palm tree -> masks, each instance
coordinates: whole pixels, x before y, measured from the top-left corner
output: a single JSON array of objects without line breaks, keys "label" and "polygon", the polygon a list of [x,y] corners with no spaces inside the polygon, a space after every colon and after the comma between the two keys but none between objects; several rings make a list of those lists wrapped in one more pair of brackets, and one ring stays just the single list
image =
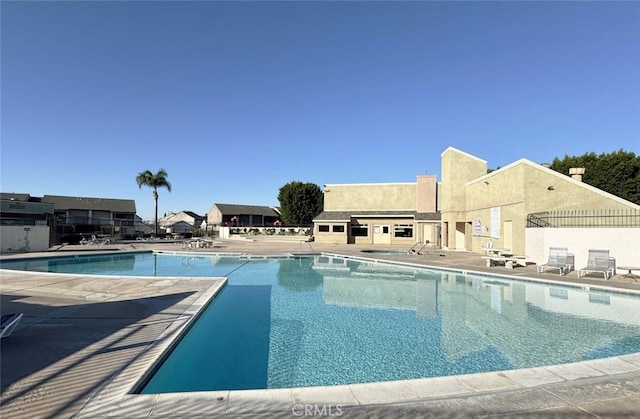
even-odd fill
[{"label": "palm tree", "polygon": [[149,169],[139,173],[136,178],[137,183],[140,189],[143,185],[153,188],[153,195],[155,203],[155,234],[158,235],[158,194],[157,189],[160,187],[166,187],[170,193],[171,191],[171,184],[167,179],[168,173],[162,168],[154,175]]}]

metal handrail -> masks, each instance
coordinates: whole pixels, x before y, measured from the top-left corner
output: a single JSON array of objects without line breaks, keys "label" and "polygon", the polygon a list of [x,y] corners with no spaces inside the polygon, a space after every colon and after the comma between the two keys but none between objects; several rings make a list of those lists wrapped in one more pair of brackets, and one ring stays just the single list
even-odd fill
[{"label": "metal handrail", "polygon": [[411,253],[414,249],[415,248],[421,244],[420,242],[416,242],[411,248],[407,250],[407,254]]},{"label": "metal handrail", "polygon": [[426,248],[428,246],[429,242],[428,240],[416,253],[419,254],[421,254],[422,250]]},{"label": "metal handrail", "polygon": [[311,250],[313,255],[317,254],[316,253],[312,246],[310,241],[306,240],[300,240],[300,251],[302,251],[302,243],[307,243]]}]

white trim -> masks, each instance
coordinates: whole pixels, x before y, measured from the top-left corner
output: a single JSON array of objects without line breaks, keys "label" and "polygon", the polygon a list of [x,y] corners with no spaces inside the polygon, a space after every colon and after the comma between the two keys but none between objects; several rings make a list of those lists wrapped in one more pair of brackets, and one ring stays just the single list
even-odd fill
[{"label": "white trim", "polygon": [[336,186],[336,187],[355,186],[376,186],[380,185],[384,186],[401,185],[416,185],[417,182],[379,182],[377,183],[360,183],[338,184],[325,184],[323,189],[327,189]]},{"label": "white trim", "polygon": [[448,148],[441,153],[441,157],[446,153],[452,151],[453,151],[457,153],[462,154],[468,157],[482,162],[486,164],[488,163],[487,161],[478,157],[465,152],[450,146]]},{"label": "white trim", "polygon": [[411,217],[409,218],[415,219],[414,215],[407,214],[405,215],[398,214],[392,215],[371,214],[368,215],[360,214],[353,214],[352,217],[369,218],[406,218]]}]

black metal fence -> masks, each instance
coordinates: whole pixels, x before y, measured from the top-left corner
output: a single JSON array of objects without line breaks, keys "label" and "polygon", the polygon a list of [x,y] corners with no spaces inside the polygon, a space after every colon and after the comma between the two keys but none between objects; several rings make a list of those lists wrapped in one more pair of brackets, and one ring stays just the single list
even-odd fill
[{"label": "black metal fence", "polygon": [[124,238],[135,238],[134,223],[132,219],[108,219],[94,218],[79,216],[73,216],[69,217],[57,216],[51,225],[52,231],[52,244],[60,244],[64,243],[75,244],[80,241],[83,237],[88,238],[94,235],[99,237]]},{"label": "black metal fence", "polygon": [[538,227],[543,228],[558,228],[611,227],[617,228],[630,227],[640,227],[640,210],[630,209],[613,209],[609,210],[578,210],[554,211],[528,214],[526,227],[530,228],[534,228]]}]

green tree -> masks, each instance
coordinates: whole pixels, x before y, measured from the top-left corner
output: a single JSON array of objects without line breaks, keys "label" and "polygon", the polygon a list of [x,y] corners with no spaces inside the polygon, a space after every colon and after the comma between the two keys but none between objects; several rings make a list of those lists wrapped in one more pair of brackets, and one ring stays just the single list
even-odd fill
[{"label": "green tree", "polygon": [[282,220],[285,224],[300,225],[311,224],[314,217],[318,215],[323,209],[323,194],[319,186],[312,183],[304,183],[297,181],[292,181],[280,188],[278,196]]},{"label": "green tree", "polygon": [[619,151],[597,155],[592,152],[579,156],[571,156],[565,155],[562,160],[556,157],[549,168],[569,176],[569,168],[586,168],[583,177],[583,181],[588,184],[632,202],[640,205],[640,158],[633,153],[620,149]]},{"label": "green tree", "polygon": [[168,176],[167,171],[161,168],[157,173],[153,174],[150,170],[146,170],[137,174],[136,181],[139,187],[146,186],[153,188],[153,194],[155,205],[155,234],[158,235],[158,188],[165,187],[171,192],[171,185],[167,178]]}]

